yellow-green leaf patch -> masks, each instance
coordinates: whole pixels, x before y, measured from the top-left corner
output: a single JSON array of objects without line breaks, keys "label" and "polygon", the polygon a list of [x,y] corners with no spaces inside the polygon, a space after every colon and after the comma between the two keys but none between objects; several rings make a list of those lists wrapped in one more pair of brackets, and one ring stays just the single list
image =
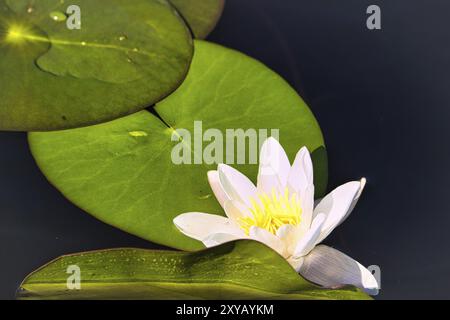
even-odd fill
[{"label": "yellow-green leaf patch", "polygon": [[170,0],[173,4],[188,23],[193,33],[197,39],[205,39],[214,28],[221,17],[225,4],[225,0]]},{"label": "yellow-green leaf patch", "polygon": [[143,109],[162,99],[176,89],[185,77],[193,54],[192,39],[188,28],[171,4],[164,0],[116,0],[102,1],[80,0],[76,3],[80,10],[80,28],[70,29],[67,24],[71,18],[67,10],[69,3],[58,0],[0,0],[0,130],[34,130],[39,131],[79,127],[111,120]]},{"label": "yellow-green leaf patch", "polygon": [[[249,299],[315,299],[320,300],[341,299],[369,299],[371,298],[356,288],[348,287],[337,290],[323,289],[310,283],[297,274],[285,260],[272,250],[257,242],[251,241],[240,241],[195,253],[144,250],[140,249],[116,249],[76,254],[61,257],[44,266],[27,277],[22,284],[19,293],[19,298],[24,299],[170,299],[228,299],[232,300]],[[68,280],[71,275],[67,273],[68,269],[74,277]]]}]

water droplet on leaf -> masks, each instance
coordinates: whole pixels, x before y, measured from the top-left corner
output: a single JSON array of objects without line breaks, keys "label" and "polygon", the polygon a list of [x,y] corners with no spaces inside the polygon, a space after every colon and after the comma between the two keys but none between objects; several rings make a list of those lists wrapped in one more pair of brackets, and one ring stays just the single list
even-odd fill
[{"label": "water droplet on leaf", "polygon": [[54,11],[50,13],[50,15],[51,19],[57,22],[61,22],[66,20],[67,18],[66,14],[60,11]]},{"label": "water droplet on leaf", "polygon": [[128,133],[130,134],[129,135],[133,137],[146,137],[148,134],[144,131],[132,131]]}]

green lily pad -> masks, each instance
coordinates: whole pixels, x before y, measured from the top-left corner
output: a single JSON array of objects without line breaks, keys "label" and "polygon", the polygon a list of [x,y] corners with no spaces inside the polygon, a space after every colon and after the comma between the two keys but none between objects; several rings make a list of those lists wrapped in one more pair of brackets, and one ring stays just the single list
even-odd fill
[{"label": "green lily pad", "polygon": [[34,130],[38,131],[79,127],[111,120],[140,110],[159,101],[176,89],[186,76],[193,54],[192,39],[188,28],[176,11],[166,0],[110,0],[107,4],[101,1],[79,0],[77,4],[81,11],[81,29],[70,30],[67,25],[73,17],[65,13],[69,4],[59,0],[0,0],[0,130]]},{"label": "green lily pad", "polygon": [[[106,123],[84,128],[51,132],[30,133],[29,140],[31,150],[40,168],[50,182],[71,201],[100,220],[145,239],[168,246],[185,250],[193,250],[204,248],[202,244],[181,234],[173,224],[172,219],[181,213],[195,211],[223,214],[222,209],[213,195],[207,180],[207,171],[216,169],[218,164],[193,164],[195,160],[202,160],[195,148],[190,149],[185,153],[191,157],[191,164],[174,164],[171,153],[181,145],[176,135],[185,129],[192,133],[191,142],[194,146],[194,121],[202,121],[203,132],[212,127],[225,135],[227,129],[263,130],[279,129],[280,140],[292,162],[299,148],[306,145],[313,154],[317,195],[321,196],[325,191],[327,180],[327,159],[321,130],[310,110],[294,90],[279,76],[259,62],[240,53],[214,44],[196,40],[195,45],[195,54],[189,74],[178,90],[155,107],[157,115],[144,111]],[[259,169],[256,164],[236,164],[236,168],[255,181]],[[227,154],[232,157],[236,155],[236,147]],[[222,161],[232,165],[228,158],[223,157]],[[263,134],[257,142],[262,143],[265,139]],[[247,144],[247,153],[253,149]],[[209,143],[204,142],[205,152]]]},{"label": "green lily pad", "polygon": [[[19,298],[24,299],[167,299],[297,299],[371,299],[366,294],[352,287],[348,287],[337,290],[331,290],[320,288],[310,283],[297,274],[283,258],[267,247],[255,241],[238,241],[195,253],[144,250],[138,249],[117,249],[64,256],[53,261],[28,276],[23,282],[19,291]],[[80,277],[80,289],[68,290],[67,286],[69,274],[67,273],[69,266],[77,266]]]},{"label": "green lily pad", "polygon": [[221,16],[225,5],[225,0],[170,0],[185,19],[190,27],[195,37],[199,39],[205,39],[215,27]]}]

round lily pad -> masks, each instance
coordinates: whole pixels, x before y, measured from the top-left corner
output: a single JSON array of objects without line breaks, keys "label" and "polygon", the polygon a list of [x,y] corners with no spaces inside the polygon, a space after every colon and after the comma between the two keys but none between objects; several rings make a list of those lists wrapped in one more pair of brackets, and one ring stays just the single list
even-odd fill
[{"label": "round lily pad", "polygon": [[194,35],[198,39],[205,39],[215,27],[221,16],[225,5],[225,0],[171,0],[171,1],[185,19],[190,27]]},{"label": "round lily pad", "polygon": [[164,98],[176,89],[186,76],[193,54],[192,38],[188,28],[173,6],[165,0],[111,0],[107,1],[77,0],[75,9],[66,2],[58,0],[0,0],[0,130],[39,131],[79,127],[111,120],[143,109]]},{"label": "round lily pad", "polygon": [[[54,185],[71,201],[100,220],[138,236],[163,245],[186,250],[200,249],[203,245],[181,234],[173,224],[172,219],[181,213],[195,211],[223,214],[222,209],[213,195],[207,180],[207,171],[217,169],[217,163],[208,163],[198,157],[200,149],[190,148],[187,154],[191,156],[191,164],[177,164],[172,155],[179,145],[191,142],[194,147],[195,140],[203,136],[197,132],[200,122],[204,134],[209,128],[225,135],[227,129],[266,130],[278,129],[280,140],[292,162],[301,146],[307,146],[312,153],[315,169],[315,182],[318,196],[322,195],[325,190],[327,179],[327,160],[321,131],[312,113],[302,99],[282,78],[259,62],[241,53],[203,41],[196,41],[194,58],[187,78],[175,92],[157,105],[154,114],[144,111],[113,121],[88,127],[61,131],[30,133],[29,140],[32,152],[39,166],[50,182]],[[233,166],[255,181],[258,170],[258,164],[249,164],[249,157],[245,164],[237,164],[236,147],[230,153],[234,160]],[[178,137],[183,131],[192,133],[191,141],[184,135],[182,141]],[[204,141],[200,151],[206,150],[210,142]],[[228,155],[224,162],[231,165]]]}]

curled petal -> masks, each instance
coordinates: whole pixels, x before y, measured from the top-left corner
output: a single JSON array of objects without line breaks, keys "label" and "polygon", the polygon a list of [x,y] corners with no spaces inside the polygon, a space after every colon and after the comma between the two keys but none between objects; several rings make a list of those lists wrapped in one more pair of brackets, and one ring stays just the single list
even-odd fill
[{"label": "curled petal", "polygon": [[315,283],[327,288],[336,288],[347,285],[351,285],[360,288],[369,294],[374,295],[378,294],[379,286],[375,278],[372,273],[359,263],[341,252],[332,248],[323,245],[319,245],[311,251],[311,253],[305,257],[299,269],[300,274],[311,282]]}]

